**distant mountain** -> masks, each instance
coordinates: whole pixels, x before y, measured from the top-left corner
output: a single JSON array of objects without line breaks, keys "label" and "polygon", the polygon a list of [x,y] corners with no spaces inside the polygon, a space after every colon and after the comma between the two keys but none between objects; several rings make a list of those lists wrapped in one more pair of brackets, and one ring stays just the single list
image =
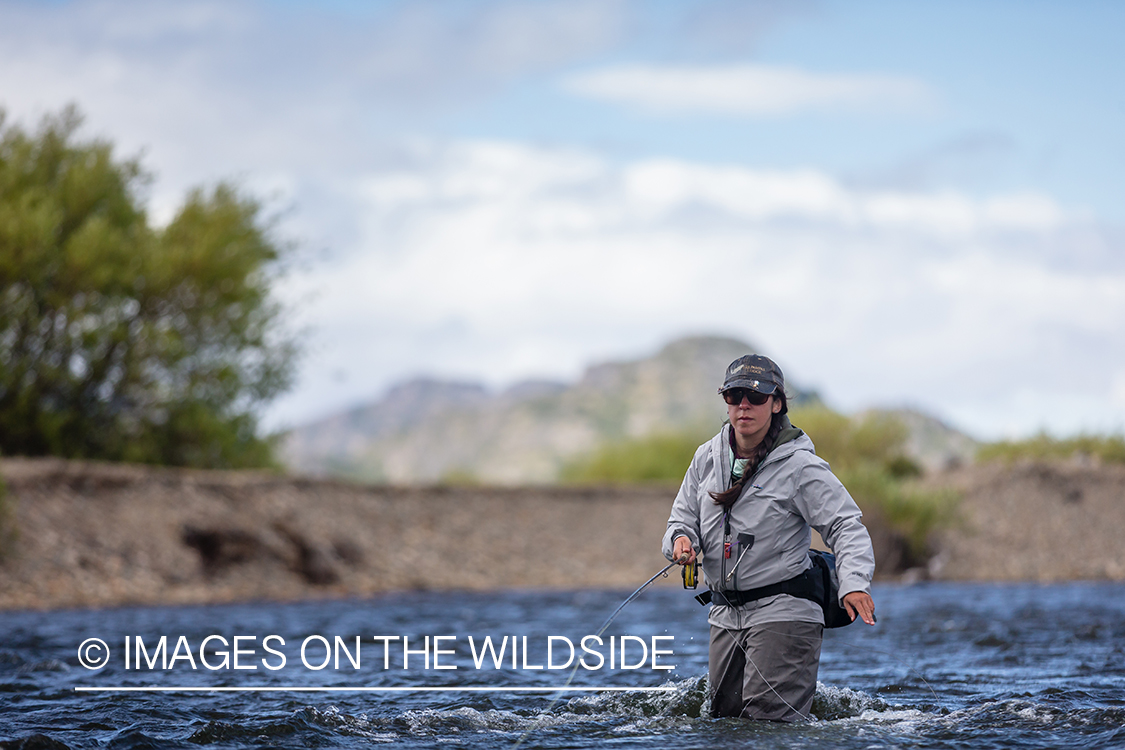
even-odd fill
[{"label": "distant mountain", "polygon": [[979,445],[977,441],[934,417],[914,409],[876,409],[869,412],[892,416],[900,421],[907,429],[908,435],[904,451],[928,471],[933,471],[955,468],[972,463]]},{"label": "distant mountain", "polygon": [[[370,481],[425,482],[453,479],[509,484],[554,481],[562,464],[602,443],[662,431],[693,429],[705,435],[717,429],[725,417],[725,406],[715,393],[728,363],[754,349],[749,344],[728,338],[696,337],[673,341],[651,357],[634,361],[603,363],[590,367],[576,384],[535,381],[522,383],[495,394],[476,384],[418,379],[393,388],[380,400],[293,430],[282,444],[282,457],[292,470],[318,475],[335,475]],[[786,384],[796,403],[808,402],[815,394],[791,383]]]},{"label": "distant mountain", "polygon": [[[691,337],[672,342],[651,357],[633,361],[601,363],[590,367],[575,384],[531,380],[494,394],[479,384],[419,379],[394,387],[381,400],[292,430],[282,443],[282,458],[291,470],[307,474],[337,476],[365,481],[400,483],[451,481],[508,484],[554,482],[563,464],[608,442],[665,431],[696,431],[702,440],[719,428],[726,416],[725,406],[715,393],[728,363],[755,349],[742,341],[717,337]],[[909,453],[929,469],[968,459],[975,446],[969,438],[918,412],[894,411],[910,428]],[[817,394],[788,379],[787,386],[794,407],[818,400]]]}]

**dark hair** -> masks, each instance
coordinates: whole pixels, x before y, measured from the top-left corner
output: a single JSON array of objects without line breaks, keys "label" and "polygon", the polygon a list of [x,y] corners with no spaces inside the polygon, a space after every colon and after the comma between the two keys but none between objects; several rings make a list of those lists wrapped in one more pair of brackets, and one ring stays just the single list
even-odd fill
[{"label": "dark hair", "polygon": [[782,388],[778,388],[772,396],[781,402],[781,409],[772,415],[770,427],[750,458],[742,475],[727,491],[709,493],[715,502],[728,510],[741,495],[744,484],[755,472],[761,463],[773,448],[783,427],[788,409],[786,396]]}]

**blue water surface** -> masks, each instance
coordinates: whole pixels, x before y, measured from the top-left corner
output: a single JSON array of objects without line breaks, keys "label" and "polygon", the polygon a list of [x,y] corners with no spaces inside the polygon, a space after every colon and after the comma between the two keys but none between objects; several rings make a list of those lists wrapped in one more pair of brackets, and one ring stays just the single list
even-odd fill
[{"label": "blue water surface", "polygon": [[[566,637],[579,648],[582,637],[594,634],[629,591],[454,593],[401,593],[360,600],[0,613],[0,748],[266,748],[407,747],[662,748],[764,747],[769,748],[910,748],[1124,747],[1125,735],[1125,584],[1018,585],[931,583],[911,586],[883,585],[874,589],[880,621],[826,632],[816,701],[809,722],[790,725],[707,718],[705,611],[684,591],[651,587],[625,608],[605,632],[602,646],[586,642],[604,661],[595,669],[545,669],[550,635],[554,667],[567,661]],[[664,687],[662,692],[519,693],[511,687]],[[295,692],[308,688],[503,688],[498,692]],[[477,669],[468,637],[479,649],[482,639],[510,639],[499,669],[488,659]],[[318,670],[301,662],[301,643],[312,667],[330,655],[317,635],[334,647],[337,635],[348,651]],[[206,688],[209,692],[84,692],[75,688]],[[652,637],[666,636],[655,664],[675,669],[652,669]],[[278,692],[210,692],[214,688],[286,688]],[[200,648],[207,636],[216,636],[201,657],[226,668],[208,669],[201,663]],[[137,635],[154,667],[135,661]],[[163,666],[155,647],[167,635],[165,656],[179,659]],[[79,650],[88,661],[109,657],[98,670],[81,666]],[[233,669],[233,637],[240,636],[240,668]],[[626,669],[619,668],[621,635],[626,639]],[[512,638],[520,648],[514,669],[510,660]],[[89,637],[103,639],[109,655],[90,643]],[[386,648],[373,636],[398,636]],[[130,637],[130,666],[125,668],[125,638]],[[404,669],[403,638],[411,651]],[[615,638],[612,669],[608,637]],[[592,667],[599,657],[584,654]]]}]

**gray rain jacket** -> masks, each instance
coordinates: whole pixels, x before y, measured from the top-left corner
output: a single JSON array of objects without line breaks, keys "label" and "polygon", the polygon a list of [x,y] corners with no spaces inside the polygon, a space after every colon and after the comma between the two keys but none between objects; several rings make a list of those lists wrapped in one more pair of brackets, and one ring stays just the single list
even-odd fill
[{"label": "gray rain jacket", "polygon": [[[800,430],[784,430],[779,442],[748,481],[730,511],[731,537],[735,543],[728,559],[724,555],[724,511],[708,493],[729,489],[734,456],[730,446],[730,424],[697,450],[674,502],[661,549],[670,561],[675,538],[687,535],[698,554],[702,552],[702,565],[706,581],[712,590],[747,590],[793,578],[812,565],[808,555],[813,527],[836,555],[840,598],[853,591],[869,592],[874,568],[874,556],[870,537],[862,522],[859,508],[824,460],[816,456],[812,441]],[[709,620],[720,627],[743,628],[771,621],[788,620],[824,623],[821,608],[816,603],[782,594],[735,607],[713,605]],[[753,534],[754,540],[747,551],[737,543],[740,534]]]}]

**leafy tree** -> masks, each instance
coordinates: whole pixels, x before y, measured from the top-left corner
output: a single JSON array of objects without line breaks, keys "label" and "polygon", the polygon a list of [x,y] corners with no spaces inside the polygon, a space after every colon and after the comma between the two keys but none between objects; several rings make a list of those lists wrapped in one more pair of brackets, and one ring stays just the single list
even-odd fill
[{"label": "leafy tree", "polygon": [[0,112],[0,450],[6,454],[45,455],[206,467],[261,466],[271,464],[271,442],[258,436],[255,409],[289,386],[295,353],[294,340],[278,331],[279,308],[269,293],[276,276],[280,250],[261,221],[259,205],[227,185],[191,192],[173,220],[163,229],[151,226],[138,195],[149,180],[137,161],[115,159],[111,144],[98,140],[79,142],[75,135],[81,118],[71,108],[45,120],[33,134],[5,122]]}]

